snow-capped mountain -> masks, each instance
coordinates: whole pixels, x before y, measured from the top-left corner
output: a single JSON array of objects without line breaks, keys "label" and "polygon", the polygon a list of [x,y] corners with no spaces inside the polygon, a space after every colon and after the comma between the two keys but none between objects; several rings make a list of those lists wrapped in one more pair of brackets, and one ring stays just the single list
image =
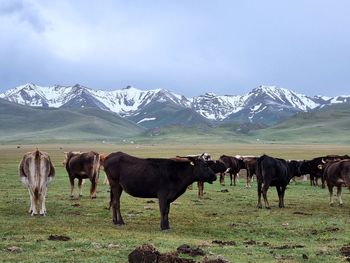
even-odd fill
[{"label": "snow-capped mountain", "polygon": [[[73,86],[63,86],[57,85],[48,87],[44,87],[29,83],[1,93],[0,97],[12,102],[30,106],[43,107],[70,108],[94,107],[116,113],[123,117],[126,117],[140,123],[159,121],[161,114],[162,107],[166,108],[166,105],[173,105],[177,110],[182,109],[192,109],[191,113],[196,112],[208,120],[215,121],[227,121],[250,122],[272,124],[289,117],[300,111],[306,112],[312,110],[318,109],[328,105],[350,101],[350,96],[342,96],[330,97],[320,96],[310,97],[286,89],[273,86],[259,86],[247,94],[243,95],[216,95],[212,93],[207,93],[203,95],[191,98],[187,98],[164,89],[144,90],[140,90],[130,86],[123,89],[109,91],[92,89],[77,84]],[[157,112],[157,117],[153,115]]]}]

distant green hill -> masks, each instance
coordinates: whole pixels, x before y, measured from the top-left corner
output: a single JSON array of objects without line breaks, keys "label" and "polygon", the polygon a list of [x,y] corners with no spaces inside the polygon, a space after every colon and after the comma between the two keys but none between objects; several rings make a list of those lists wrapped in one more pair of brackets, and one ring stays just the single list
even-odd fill
[{"label": "distant green hill", "polygon": [[313,112],[307,113],[301,112],[281,123],[275,126],[253,132],[251,136],[261,141],[275,142],[312,143],[350,143],[350,103],[346,103],[342,104],[329,106]]},{"label": "distant green hill", "polygon": [[145,129],[138,125],[132,122],[122,118],[112,113],[96,109],[88,108],[84,108],[75,110],[34,108],[13,103],[0,99],[0,138],[2,142],[44,142],[65,141],[108,140],[115,140],[137,135],[143,132]]}]

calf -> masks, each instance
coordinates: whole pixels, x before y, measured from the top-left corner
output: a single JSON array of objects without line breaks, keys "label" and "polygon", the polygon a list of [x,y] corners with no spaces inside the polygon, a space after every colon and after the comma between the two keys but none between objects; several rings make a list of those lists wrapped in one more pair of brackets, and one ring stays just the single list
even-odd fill
[{"label": "calf", "polygon": [[[236,181],[238,174],[240,170],[241,169],[245,168],[245,166],[243,160],[240,158],[238,158],[230,156],[222,155],[219,159],[220,161],[224,163],[227,168],[226,172],[228,172],[230,176],[230,184],[232,187],[232,180],[234,185],[235,187],[236,185]],[[220,176],[220,182],[223,186],[224,185],[224,175]]]},{"label": "calf", "polygon": [[45,204],[46,198],[47,186],[53,179],[55,175],[55,170],[49,156],[46,152],[42,152],[38,150],[31,152],[25,154],[22,159],[19,165],[19,173],[22,183],[27,186],[29,191],[31,204],[29,209],[29,213],[33,216],[38,214],[38,209],[40,209],[39,214],[45,216],[46,214],[46,208]]},{"label": "calf", "polygon": [[90,194],[91,198],[96,198],[96,191],[99,174],[100,167],[103,160],[100,154],[95,152],[91,151],[89,152],[83,152],[85,153],[77,152],[71,152],[65,153],[65,158],[63,162],[65,165],[69,178],[71,187],[71,191],[70,196],[73,197],[74,183],[74,178],[78,178],[79,196],[82,196],[82,185],[83,179],[89,178],[91,182]]},{"label": "calf", "polygon": [[160,226],[162,230],[170,229],[169,225],[168,216],[170,207],[170,203],[174,201],[185,192],[187,187],[195,181],[202,181],[210,183],[216,180],[216,176],[208,166],[205,161],[199,158],[188,157],[188,160],[167,159],[149,158],[145,159],[134,157],[122,152],[116,152],[109,155],[105,158],[104,165],[104,169],[110,183],[111,190],[110,195],[110,206],[113,212],[113,220],[114,224],[120,225],[124,224],[120,211],[120,197],[123,190],[134,197],[149,198],[158,198],[161,216],[161,221]]},{"label": "calf", "polygon": [[350,189],[350,159],[345,159],[347,160],[334,161],[329,163],[325,165],[324,172],[324,177],[327,183],[327,185],[329,192],[329,205],[333,207],[333,187],[336,186],[337,188],[337,196],[339,200],[339,205],[341,206],[343,205],[342,196],[341,198],[342,186],[344,185]]},{"label": "calf", "polygon": [[290,181],[292,177],[301,175],[300,168],[301,162],[297,161],[287,161],[283,159],[279,159],[275,158],[265,155],[264,155],[257,159],[256,173],[258,188],[258,208],[262,208],[261,201],[261,193],[263,196],[265,204],[265,208],[270,209],[270,207],[267,198],[267,193],[269,186],[276,186],[277,191],[279,198],[279,207],[284,209],[284,196],[286,187]]}]

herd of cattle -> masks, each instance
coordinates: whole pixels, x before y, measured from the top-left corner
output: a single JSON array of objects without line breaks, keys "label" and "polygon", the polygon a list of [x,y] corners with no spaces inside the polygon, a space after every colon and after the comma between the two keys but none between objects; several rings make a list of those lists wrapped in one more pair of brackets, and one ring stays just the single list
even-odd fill
[{"label": "herd of cattle", "polygon": [[[173,158],[138,158],[122,152],[117,152],[104,156],[98,153],[92,152],[66,152],[63,164],[67,171],[71,186],[71,196],[73,198],[74,180],[78,178],[79,196],[81,196],[83,179],[90,179],[91,183],[90,194],[91,198],[96,198],[96,189],[98,181],[100,168],[104,169],[110,188],[110,207],[112,211],[114,224],[120,225],[124,224],[120,209],[120,197],[123,191],[135,197],[148,198],[158,198],[161,217],[160,229],[165,230],[170,228],[168,218],[170,204],[186,191],[194,182],[198,182],[199,197],[203,196],[204,182],[213,183],[217,178],[218,173],[220,177],[220,183],[224,185],[224,175],[229,173],[231,185],[236,183],[236,177],[241,169],[247,169],[247,181],[246,186],[250,187],[254,173],[257,179],[258,197],[258,207],[262,209],[261,196],[263,196],[265,208],[270,208],[267,196],[269,186],[276,186],[279,199],[279,207],[284,208],[284,195],[286,187],[293,177],[309,174],[311,185],[317,185],[320,178],[324,188],[326,181],[329,192],[330,205],[333,205],[333,189],[336,185],[340,205],[342,205],[341,192],[343,184],[350,189],[350,156],[329,155],[308,160],[286,160],[265,155],[260,157],[248,156],[229,156],[223,155],[217,160],[213,160],[208,153],[197,155],[177,156]],[[46,215],[45,198],[48,185],[55,176],[55,169],[48,154],[37,150],[24,155],[19,166],[19,172],[21,180],[29,189],[31,205],[29,211],[32,216],[37,214]]]}]

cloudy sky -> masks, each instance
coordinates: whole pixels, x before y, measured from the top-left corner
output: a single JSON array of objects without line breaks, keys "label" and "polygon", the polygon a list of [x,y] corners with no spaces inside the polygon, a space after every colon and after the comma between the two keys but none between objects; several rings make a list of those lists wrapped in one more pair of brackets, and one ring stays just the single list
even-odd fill
[{"label": "cloudy sky", "polygon": [[333,95],[350,94],[350,0],[263,0],[207,0],[146,0],[126,0],[122,1],[94,0],[89,1],[81,0],[0,0],[0,92],[28,82],[44,85],[72,85],[78,83],[96,89],[119,89],[129,85],[142,89],[164,88],[190,97],[212,91],[217,94],[243,94],[262,84],[279,86],[309,95]]}]

